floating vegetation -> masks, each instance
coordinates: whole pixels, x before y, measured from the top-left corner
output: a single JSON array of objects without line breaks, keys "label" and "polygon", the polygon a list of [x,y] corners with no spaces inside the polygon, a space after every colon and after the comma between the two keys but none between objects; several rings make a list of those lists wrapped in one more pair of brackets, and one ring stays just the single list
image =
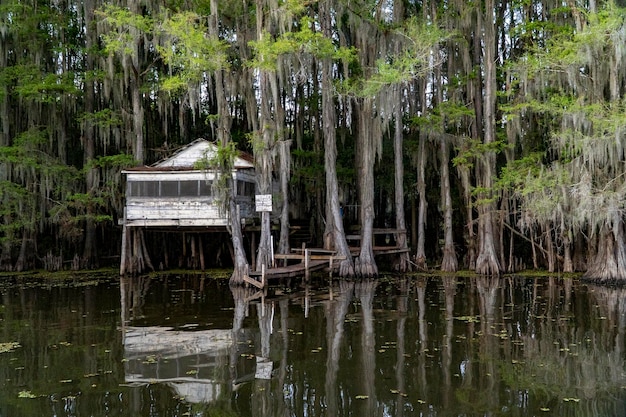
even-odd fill
[{"label": "floating vegetation", "polygon": [[481,320],[479,320],[479,316],[462,316],[458,317],[453,318],[460,321],[464,321],[470,323],[477,323]]},{"label": "floating vegetation", "polygon": [[11,352],[22,346],[17,342],[7,342],[5,343],[0,343],[0,353],[6,353]]},{"label": "floating vegetation", "polygon": [[23,390],[18,393],[18,398],[36,398],[36,396],[29,391]]}]

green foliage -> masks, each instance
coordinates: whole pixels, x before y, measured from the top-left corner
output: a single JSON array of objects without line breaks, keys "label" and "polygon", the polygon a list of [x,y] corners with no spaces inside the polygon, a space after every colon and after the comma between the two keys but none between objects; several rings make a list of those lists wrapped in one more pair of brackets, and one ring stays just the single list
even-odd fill
[{"label": "green foliage", "polygon": [[10,86],[10,91],[22,100],[28,100],[39,103],[51,103],[59,101],[63,95],[78,95],[79,93],[74,72],[66,72],[59,74],[55,74],[42,72],[41,68],[37,65],[29,64],[16,64],[0,70],[0,79],[6,86]]},{"label": "green foliage", "polygon": [[207,152],[201,159],[194,164],[194,168],[199,170],[212,171],[218,173],[212,182],[212,187],[213,195],[216,197],[214,201],[218,206],[222,212],[228,212],[228,204],[229,200],[232,195],[232,172],[234,168],[235,160],[239,154],[235,142],[232,140],[225,144],[218,144],[214,153]]},{"label": "green foliage", "polygon": [[476,161],[488,153],[493,153],[498,154],[511,145],[502,140],[498,140],[491,143],[483,143],[481,139],[473,139],[467,138],[461,147],[457,147],[457,154],[452,161],[454,166],[473,167]]},{"label": "green foliage", "polygon": [[137,58],[139,38],[144,38],[150,41],[158,55],[169,68],[168,72],[157,77],[162,90],[172,94],[183,93],[203,78],[206,72],[211,72],[228,66],[227,44],[214,36],[209,36],[206,21],[206,17],[191,11],[180,10],[174,13],[163,12],[157,16],[144,16],[118,6],[107,5],[97,12],[112,30],[102,35],[106,52]]},{"label": "green foliage", "polygon": [[268,71],[275,71],[279,57],[292,54],[299,54],[310,55],[322,59],[326,58],[344,61],[350,61],[355,59],[356,53],[355,48],[335,47],[332,40],[326,37],[318,31],[313,31],[314,24],[309,17],[303,17],[300,21],[298,27],[299,30],[285,33],[274,39],[269,33],[264,33],[260,40],[250,42],[251,47],[255,53],[255,57],[250,61],[249,65],[253,67]]},{"label": "green foliage", "polygon": [[93,113],[83,113],[77,120],[82,123],[88,122],[93,125],[105,129],[107,129],[123,125],[122,124],[122,120],[119,114],[111,109],[102,109],[104,110],[97,111]]},{"label": "green foliage", "polygon": [[180,12],[185,10],[186,8],[192,10],[201,15],[210,15],[210,0],[166,0],[165,6],[169,9],[175,12]]},{"label": "green foliage", "polygon": [[442,133],[456,132],[457,126],[461,125],[469,118],[475,117],[474,111],[463,104],[457,103],[453,101],[444,101],[427,113],[423,115],[415,116],[410,119],[411,124],[421,130],[430,131],[434,131]]},{"label": "green foliage", "polygon": [[356,91],[357,95],[366,97],[378,94],[382,89],[391,85],[404,83],[426,76],[431,70],[434,65],[440,65],[440,58],[434,54],[435,47],[450,37],[452,33],[444,31],[432,25],[415,18],[406,20],[401,28],[395,30],[396,34],[402,41],[402,50],[396,54],[391,53],[386,57],[377,60],[374,75],[364,80],[362,86]]},{"label": "green foliage", "polygon": [[194,169],[205,170],[215,170],[221,172],[231,172],[234,166],[234,162],[239,152],[236,147],[236,143],[232,141],[227,142],[229,143],[217,145],[215,153],[208,151],[204,155],[203,157],[194,164]]},{"label": "green foliage", "polygon": [[155,28],[155,36],[160,40],[156,47],[162,59],[171,67],[173,75],[166,77],[161,87],[166,91],[171,92],[184,89],[192,82],[198,82],[205,73],[228,67],[226,50],[227,45],[215,37],[207,36],[206,18],[191,12],[180,12],[171,16],[163,15]]},{"label": "green foliage", "polygon": [[37,219],[32,216],[36,202],[36,199],[32,192],[23,186],[10,181],[0,181],[0,196],[2,196],[0,207],[0,242],[2,244],[9,243],[13,243],[18,240],[17,234],[21,229],[34,230]]},{"label": "green foliage", "polygon": [[147,34],[152,32],[154,27],[154,20],[149,16],[143,16],[132,12],[128,9],[110,4],[106,4],[103,9],[94,11],[96,15],[112,29],[102,34],[102,38],[105,46],[105,52],[131,56],[136,57],[137,51],[136,47],[138,34]]},{"label": "green foliage", "polygon": [[100,224],[112,221],[112,216],[109,214],[104,214],[102,211],[108,208],[105,198],[97,195],[93,195],[86,193],[75,193],[67,197],[64,201],[60,201],[50,208],[49,213],[51,224],[58,226],[58,234],[61,238],[70,240],[75,239],[80,239],[84,232],[84,222],[88,220],[96,224]]},{"label": "green foliage", "polygon": [[92,160],[88,162],[87,169],[95,168],[114,169],[118,171],[118,172],[122,169],[128,168],[136,165],[136,161],[132,155],[126,154],[116,154],[118,155],[101,156],[97,157]]},{"label": "green foliage", "polygon": [[[309,193],[314,193],[316,185],[321,182],[323,182],[324,174],[324,170],[323,155],[319,152],[311,150],[297,149],[292,150],[293,166],[293,170],[291,178],[291,182],[295,184],[299,183],[302,184]],[[338,173],[338,178],[346,178],[342,176]]]},{"label": "green foliage", "polygon": [[540,177],[543,170],[542,160],[544,155],[542,152],[535,152],[523,157],[515,160],[501,169],[500,174],[496,182],[496,188],[501,189],[510,189],[518,195],[522,195],[554,185],[554,182],[544,182],[542,185],[534,184],[532,188],[529,187],[528,178],[536,179]]}]

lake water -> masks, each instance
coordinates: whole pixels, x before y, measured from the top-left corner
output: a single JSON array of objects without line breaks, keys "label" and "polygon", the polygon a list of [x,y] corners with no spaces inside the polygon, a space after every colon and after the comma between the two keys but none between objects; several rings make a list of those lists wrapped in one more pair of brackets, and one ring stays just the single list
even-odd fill
[{"label": "lake water", "polygon": [[295,416],[300,417],[377,416],[626,416],[626,369],[625,364],[626,290],[581,284],[576,280],[552,277],[532,278],[385,277],[375,281],[348,282],[319,278],[310,285],[270,289],[266,294],[243,288],[231,290],[226,281],[199,276],[166,276],[120,279],[116,278],[73,283],[32,281],[25,278],[3,278],[0,288],[0,417],[39,416]]}]

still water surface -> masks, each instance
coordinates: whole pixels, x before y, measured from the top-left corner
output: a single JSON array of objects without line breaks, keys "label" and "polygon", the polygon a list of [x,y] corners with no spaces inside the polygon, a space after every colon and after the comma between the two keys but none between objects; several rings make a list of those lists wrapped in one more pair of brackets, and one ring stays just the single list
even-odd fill
[{"label": "still water surface", "polygon": [[625,366],[626,290],[580,284],[577,280],[554,278],[470,278],[440,277],[384,278],[377,281],[342,282],[322,280],[312,286],[271,290],[265,295],[250,289],[230,289],[226,281],[197,276],[172,276],[95,281],[78,285],[49,285],[12,278],[2,282],[0,312],[0,417],[39,416],[330,416],[588,416],[626,416],[626,370]]}]

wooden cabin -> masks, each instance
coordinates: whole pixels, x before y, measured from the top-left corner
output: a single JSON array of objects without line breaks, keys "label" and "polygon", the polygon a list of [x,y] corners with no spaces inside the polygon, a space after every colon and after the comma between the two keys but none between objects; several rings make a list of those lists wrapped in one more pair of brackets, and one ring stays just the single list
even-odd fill
[{"label": "wooden cabin", "polygon": [[[123,224],[122,256],[120,270],[121,274],[142,272],[142,265],[136,266],[137,258],[145,258],[135,238],[131,238],[135,231],[145,228],[157,228],[164,230],[215,231],[225,230],[231,224],[228,214],[219,210],[215,197],[212,192],[212,183],[219,174],[215,171],[197,168],[197,163],[205,159],[210,160],[218,150],[215,144],[203,139],[197,139],[168,158],[149,166],[137,167],[122,171],[126,178],[126,197]],[[254,200],[256,179],[252,156],[241,153],[235,160],[233,174],[235,199],[242,224],[253,222],[259,216],[255,209]]]},{"label": "wooden cabin", "polygon": [[[194,168],[195,164],[203,158],[212,158],[216,151],[216,146],[203,139],[198,139],[179,151],[171,157],[150,166],[130,169],[123,171],[126,176],[126,184],[125,225],[129,227],[136,226],[150,227],[155,226],[227,226],[230,221],[224,213],[220,213],[212,195],[212,183],[218,174],[214,171],[207,171]],[[244,220],[257,217],[254,207],[255,175],[251,159],[237,157],[233,176],[235,180],[235,199],[240,211],[240,218]]]}]

